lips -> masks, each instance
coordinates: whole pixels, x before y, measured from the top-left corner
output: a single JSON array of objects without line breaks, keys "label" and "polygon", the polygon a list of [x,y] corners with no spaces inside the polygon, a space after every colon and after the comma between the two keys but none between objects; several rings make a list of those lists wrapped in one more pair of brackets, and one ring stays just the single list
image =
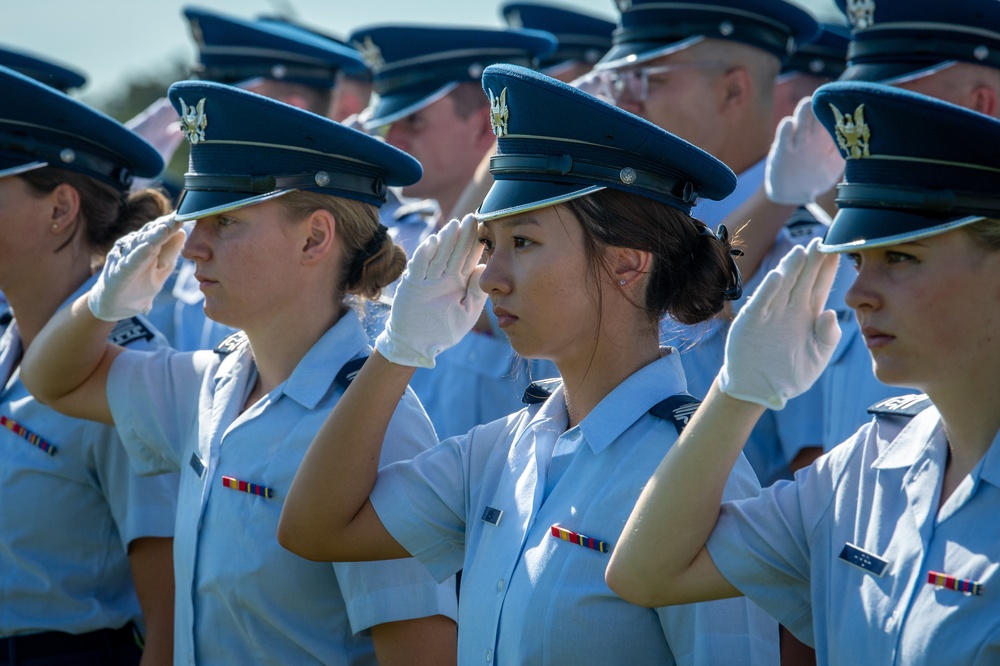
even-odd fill
[{"label": "lips", "polygon": [[508,311],[502,308],[494,306],[493,311],[497,319],[498,325],[501,329],[511,325],[519,319]]},{"label": "lips", "polygon": [[895,336],[884,332],[876,328],[868,326],[864,326],[861,330],[866,342],[866,346],[870,349],[877,349],[886,346],[895,340]]}]

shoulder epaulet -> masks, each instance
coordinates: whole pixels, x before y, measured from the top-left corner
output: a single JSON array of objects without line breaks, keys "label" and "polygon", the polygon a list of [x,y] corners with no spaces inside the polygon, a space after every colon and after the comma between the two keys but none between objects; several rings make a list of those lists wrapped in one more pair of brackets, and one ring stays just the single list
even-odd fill
[{"label": "shoulder epaulet", "polygon": [[11,309],[7,308],[0,312],[0,328],[5,328],[10,324],[13,319],[13,313]]},{"label": "shoulder epaulet", "polygon": [[912,417],[916,415],[931,405],[931,401],[926,394],[911,394],[909,395],[897,396],[883,400],[871,406],[867,410],[869,414],[876,415],[890,415]]},{"label": "shoulder epaulet", "polygon": [[531,383],[526,389],[522,397],[522,402],[528,405],[540,404],[546,401],[556,389],[560,386],[562,382],[561,378],[542,379]]},{"label": "shoulder epaulet", "polygon": [[670,397],[654,405],[648,412],[652,415],[673,422],[679,436],[701,403],[701,401],[687,393],[682,393]]},{"label": "shoulder epaulet", "polygon": [[216,354],[227,355],[235,351],[247,341],[247,337],[244,331],[238,331],[223,339],[214,350]]},{"label": "shoulder epaulet", "polygon": [[430,199],[409,201],[400,205],[393,213],[393,217],[397,222],[410,215],[417,215],[421,217],[434,217],[437,213],[438,207],[436,202]]},{"label": "shoulder epaulet", "polygon": [[141,320],[136,317],[131,317],[117,322],[107,339],[114,344],[124,346],[139,339],[152,340],[156,335]]},{"label": "shoulder epaulet", "polygon": [[818,226],[823,226],[805,207],[799,207],[791,216],[784,226],[791,237],[797,237],[805,235],[812,234],[814,229]]},{"label": "shoulder epaulet", "polygon": [[341,369],[335,379],[336,383],[346,390],[354,379],[367,359],[369,357],[365,356],[347,362]]}]

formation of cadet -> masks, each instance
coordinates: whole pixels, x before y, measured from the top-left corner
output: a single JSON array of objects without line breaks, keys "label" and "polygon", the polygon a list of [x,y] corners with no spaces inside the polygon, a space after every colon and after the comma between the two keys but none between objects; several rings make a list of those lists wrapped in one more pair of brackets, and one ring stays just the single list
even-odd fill
[{"label": "formation of cadet", "polygon": [[[795,0],[614,0],[604,18],[561,4],[510,2],[500,8],[505,27],[387,23],[356,27],[347,36],[275,16],[239,17],[196,6],[182,10],[198,53],[191,72],[136,118],[122,124],[74,98],[87,77],[69,66],[0,44],[0,656],[0,664],[450,663],[559,664],[583,658],[618,664],[1000,663],[1000,534],[989,517],[1000,505],[1000,423],[993,402],[1000,376],[1000,149],[1000,1],[839,0],[821,17]],[[191,156],[182,184],[171,182],[163,167],[183,144]]]}]

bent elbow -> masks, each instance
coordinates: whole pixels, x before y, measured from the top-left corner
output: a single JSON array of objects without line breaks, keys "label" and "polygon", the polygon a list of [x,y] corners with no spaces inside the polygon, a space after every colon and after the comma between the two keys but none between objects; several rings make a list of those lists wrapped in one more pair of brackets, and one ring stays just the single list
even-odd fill
[{"label": "bent elbow", "polygon": [[607,569],[605,575],[606,584],[614,593],[627,602],[640,606],[652,608],[664,604],[654,602],[648,594],[649,584],[644,585],[628,571],[622,571],[623,567],[612,562]]},{"label": "bent elbow", "polygon": [[330,561],[325,559],[317,544],[310,537],[311,531],[296,524],[282,513],[277,528],[276,537],[279,544],[285,549],[298,556],[311,561]]}]

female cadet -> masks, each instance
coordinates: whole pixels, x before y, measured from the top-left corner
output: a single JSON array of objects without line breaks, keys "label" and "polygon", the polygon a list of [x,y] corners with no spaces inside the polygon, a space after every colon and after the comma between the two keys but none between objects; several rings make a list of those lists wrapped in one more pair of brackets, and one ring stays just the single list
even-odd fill
[{"label": "female cadet", "polygon": [[[745,593],[803,640],[815,644],[819,663],[938,664],[995,664],[1000,662],[1000,523],[992,518],[1000,507],[1000,413],[995,406],[1000,384],[1000,157],[1000,121],[913,93],[874,84],[838,83],[818,89],[813,109],[847,155],[846,180],[838,188],[839,211],[824,242],[791,252],[767,279],[732,326],[724,366],[708,398],[644,491],[608,569],[609,584],[627,598],[642,604],[684,603]],[[815,380],[840,337],[833,311],[822,311],[837,263],[819,252],[848,252],[859,273],[846,298],[856,313],[880,381],[919,388],[927,394],[888,400],[874,408],[875,420],[788,482],[779,482],[753,499],[719,503],[723,484],[744,437],[766,405],[777,407]]]},{"label": "female cadet", "polygon": [[[447,663],[455,658],[455,586],[436,584],[416,561],[334,566],[306,561],[283,550],[274,538],[281,505],[303,453],[367,353],[366,336],[355,311],[344,305],[345,293],[371,297],[402,272],[406,257],[387,239],[376,214],[387,184],[408,184],[420,177],[420,165],[406,154],[324,118],[245,91],[214,83],[180,82],[168,91],[191,145],[191,164],[176,217],[154,221],[113,249],[99,283],[43,333],[25,364],[32,386],[60,409],[116,425],[137,466],[181,471],[175,555],[177,581],[175,647],[177,662],[211,664],[246,662],[350,664],[374,662]],[[178,225],[197,219],[183,254],[195,262],[209,317],[243,330],[212,351],[135,354],[104,343],[109,319],[147,307],[173,266],[183,238]],[[393,407],[384,462],[416,454],[433,429],[410,393]]]},{"label": "female cadet", "polygon": [[[710,316],[740,290],[728,244],[688,215],[695,196],[724,197],[735,185],[731,171],[709,155],[650,124],[557,81],[514,65],[487,67],[482,82],[491,100],[499,150],[492,167],[497,180],[475,219],[454,220],[417,250],[398,289],[388,323],[370,360],[316,438],[292,486],[279,529],[279,542],[312,559],[348,560],[416,556],[440,579],[463,569],[459,630],[459,662],[560,663],[578,654],[595,663],[763,663],[776,660],[776,625],[749,603],[732,606],[708,604],[651,611],[621,601],[604,584],[605,563],[643,481],[682,426],[695,401],[684,393],[683,373],[674,351],[658,348],[657,321],[665,309],[692,323]],[[444,441],[412,461],[377,472],[375,464],[388,420],[416,365],[433,366],[434,356],[470,330],[488,294],[500,324],[521,356],[551,359],[560,370],[563,384],[522,411]],[[732,498],[759,492],[752,471],[744,460],[727,487]],[[482,240],[486,247],[487,267],[478,267]]]},{"label": "female cadet", "polygon": [[[32,398],[21,381],[21,356],[33,348],[40,330],[59,308],[87,291],[98,278],[92,274],[115,239],[167,210],[165,198],[150,190],[129,192],[133,176],[156,176],[164,165],[154,149],[115,121],[39,82],[0,66],[0,288],[12,306],[0,326],[0,517],[0,664],[136,664],[170,664],[173,605],[171,547],[177,487],[177,476],[139,477],[129,469],[129,461],[113,428],[61,415]],[[132,348],[151,348],[163,341],[140,319],[129,319],[103,333]],[[145,620],[145,652],[137,644],[140,614]]]}]

